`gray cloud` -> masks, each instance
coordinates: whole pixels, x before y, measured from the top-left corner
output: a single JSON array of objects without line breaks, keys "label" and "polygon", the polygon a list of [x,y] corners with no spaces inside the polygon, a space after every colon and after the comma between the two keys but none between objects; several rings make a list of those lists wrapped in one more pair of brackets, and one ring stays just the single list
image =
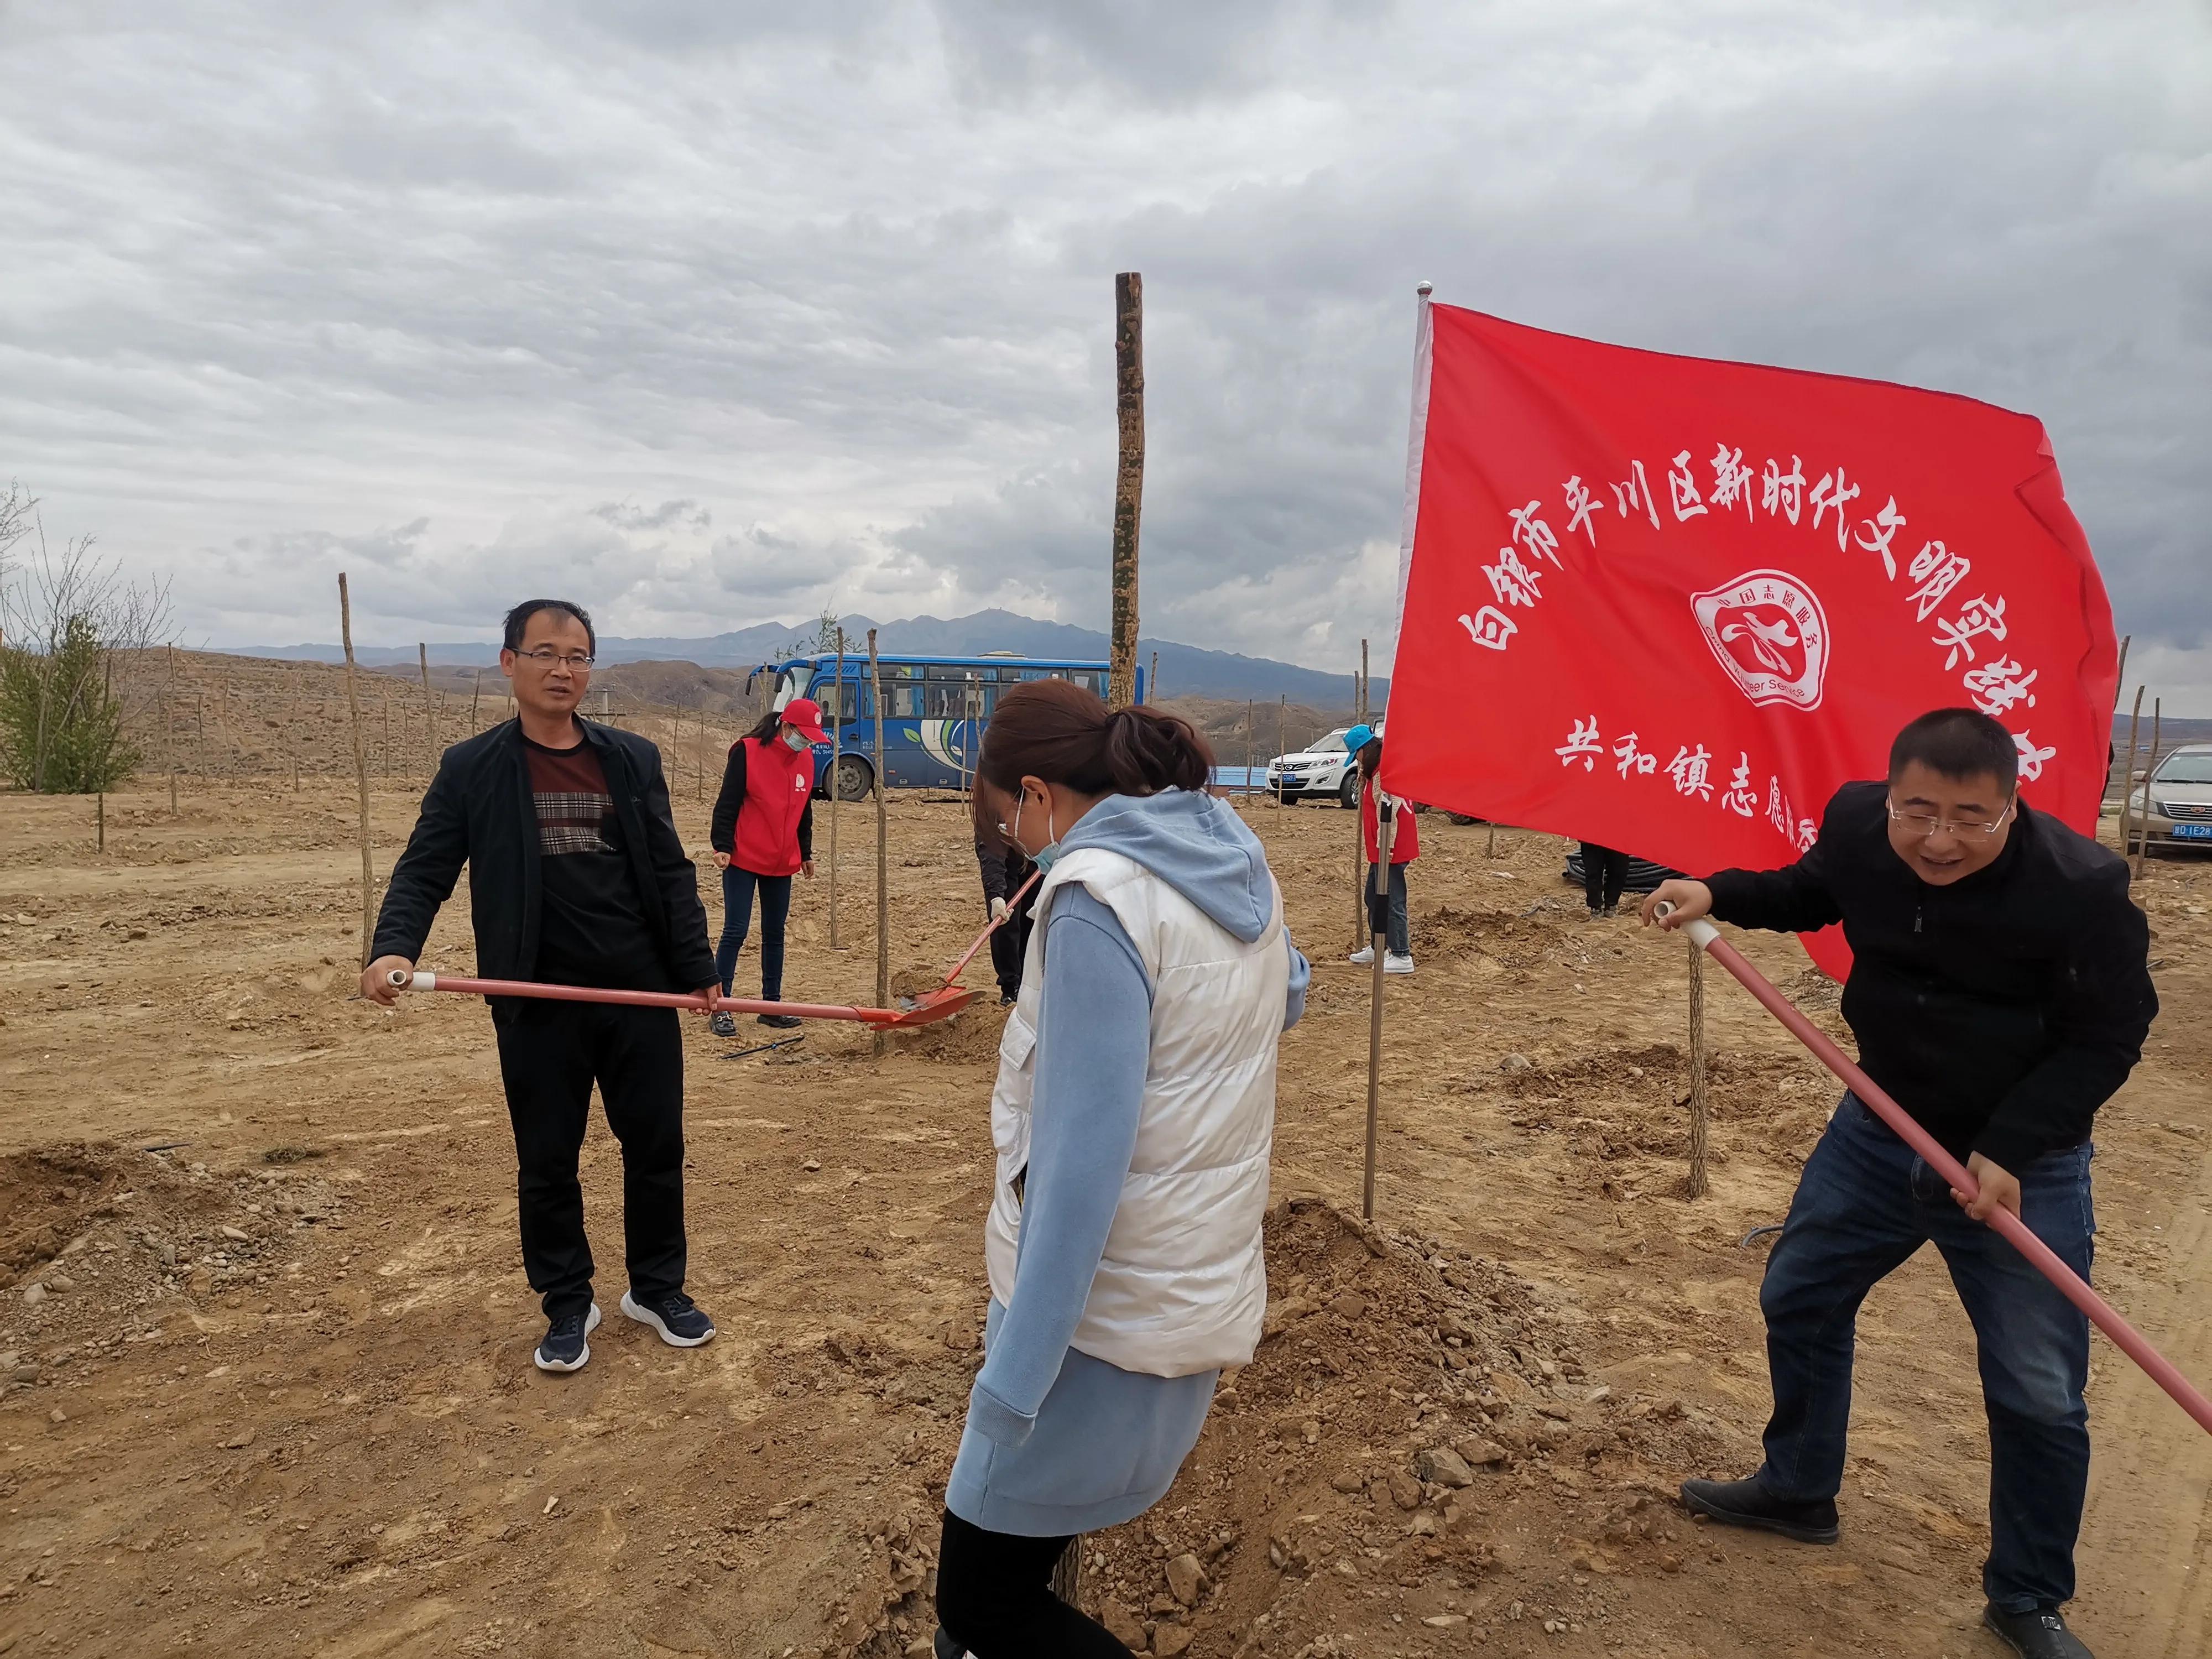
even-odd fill
[{"label": "gray cloud", "polygon": [[1100,626],[1114,454],[1109,276],[1146,271],[1149,430],[1144,611],[1147,632],[1340,668],[1389,633],[1414,281],[1433,277],[1441,298],[1602,339],[1940,385],[2040,415],[2137,648],[2212,705],[2212,595],[2202,550],[2212,496],[2201,440],[2212,419],[2212,45],[2186,6],[1849,5],[1381,9],[1312,0],[1227,0],[1217,6],[848,0],[809,9],[665,0],[343,10],[112,0],[0,11],[15,93],[0,118],[0,202],[12,254],[0,286],[0,467],[41,491],[50,526],[90,531],[136,564],[171,568],[188,626],[216,641],[328,637],[331,575],[349,567],[368,638],[482,636],[518,587],[566,584],[613,633],[704,632],[839,605],[880,616],[994,604]]}]

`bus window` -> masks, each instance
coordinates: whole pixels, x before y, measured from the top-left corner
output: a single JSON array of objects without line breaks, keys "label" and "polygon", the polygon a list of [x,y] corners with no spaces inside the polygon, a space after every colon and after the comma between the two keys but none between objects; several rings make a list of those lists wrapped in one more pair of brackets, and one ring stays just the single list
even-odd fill
[{"label": "bus window", "polygon": [[1103,698],[1106,691],[1105,675],[1096,670],[1075,670],[1069,672],[1068,676],[1073,682]]}]

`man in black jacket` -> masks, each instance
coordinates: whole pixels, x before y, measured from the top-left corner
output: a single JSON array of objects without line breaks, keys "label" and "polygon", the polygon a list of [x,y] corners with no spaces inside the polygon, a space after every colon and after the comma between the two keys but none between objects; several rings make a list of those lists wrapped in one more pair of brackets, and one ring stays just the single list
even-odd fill
[{"label": "man in black jacket", "polygon": [[[569,602],[539,599],[519,605],[507,616],[501,665],[514,684],[517,718],[446,750],[381,906],[362,994],[388,1006],[395,999],[390,975],[413,970],[438,910],[468,865],[477,971],[482,976],[658,992],[717,988],[694,867],[678,840],[657,748],[635,735],[578,718],[596,647],[588,616]],[[687,1263],[683,1210],[682,1046],[673,1009],[495,998],[491,1011],[518,1156],[520,1237],[526,1270],[550,1323],[532,1359],[542,1370],[575,1371],[589,1360],[588,1335],[599,1322],[577,1167],[594,1080],[623,1155],[627,1289],[620,1308],[675,1346],[696,1346],[713,1338],[714,1325],[683,1291]]]},{"label": "man in black jacket", "polygon": [[1930,1240],[1942,1254],[1977,1333],[1991,1451],[1991,1549],[1984,1571],[1987,1627],[2030,1659],[2087,1659],[2058,1609],[2074,1593],[2073,1553],[2088,1472],[2087,1320],[2004,1239],[1979,1223],[2002,1204],[2087,1279],[2093,1242],[2088,1139],[2096,1110],[2129,1076],[2158,1006],[2147,965],[2148,930],[2119,856],[2017,799],[2015,747],[2004,726],[1973,709],[1944,709],[1916,719],[1895,739],[1887,781],[1846,784],[1829,803],[1817,844],[1793,866],[1664,883],[1643,907],[1646,922],[1671,901],[1671,927],[1702,915],[1747,927],[1803,933],[1841,922],[1855,959],[1841,1001],[1866,1072],[1976,1177],[1977,1198],[1948,1190],[1889,1128],[1848,1092],[1806,1166],[1761,1287],[1774,1401],[1761,1468],[1747,1480],[1686,1482],[1685,1504],[1711,1519],[1820,1543],[1837,1539],[1856,1310],[1871,1287]]},{"label": "man in black jacket", "polygon": [[990,934],[989,948],[1002,1006],[1011,1006],[1019,993],[1031,930],[1033,895],[1024,895],[1018,913],[1009,915],[1009,905],[1035,868],[1022,850],[1010,842],[997,844],[979,835],[975,844],[988,913],[993,922],[1004,922]]}]

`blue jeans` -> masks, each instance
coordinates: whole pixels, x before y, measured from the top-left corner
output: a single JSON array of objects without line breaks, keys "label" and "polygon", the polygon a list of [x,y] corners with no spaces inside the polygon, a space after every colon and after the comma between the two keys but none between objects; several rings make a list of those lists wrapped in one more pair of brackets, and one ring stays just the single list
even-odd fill
[{"label": "blue jeans", "polygon": [[758,888],[763,934],[761,950],[763,1000],[781,1000],[783,974],[786,927],[793,878],[759,875],[732,864],[722,870],[724,923],[716,953],[717,974],[725,995],[732,995],[737,957],[748,935],[755,889]]},{"label": "blue jeans", "polygon": [[[1401,956],[1410,956],[1406,864],[1395,861],[1389,867],[1384,884],[1386,908],[1385,946],[1388,953]],[[1375,902],[1375,866],[1370,863],[1366,867],[1365,885],[1362,891],[1366,895],[1371,933]]]},{"label": "blue jeans", "polygon": [[[2091,1457],[2083,1395],[2089,1355],[2089,1322],[1997,1233],[1964,1215],[1944,1182],[1863,1103],[1847,1093],[1806,1166],[1760,1289],[1775,1407],[1765,1432],[1761,1483],[1778,1498],[1801,1502],[1833,1498],[1844,1476],[1856,1311],[1872,1286],[1932,1240],[1943,1259],[1975,1331],[1990,1437],[1991,1548],[1984,1570],[1984,1594],[2000,1610],[2018,1613],[2070,1600],[2075,1589],[2073,1557]],[[2094,1230],[2089,1176],[2091,1145],[2045,1154],[2020,1171],[2022,1220],[2075,1272],[2088,1279]]]}]

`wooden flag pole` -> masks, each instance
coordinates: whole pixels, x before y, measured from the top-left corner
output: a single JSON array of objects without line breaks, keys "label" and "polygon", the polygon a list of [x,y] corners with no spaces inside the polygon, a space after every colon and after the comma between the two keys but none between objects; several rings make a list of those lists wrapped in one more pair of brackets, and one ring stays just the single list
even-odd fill
[{"label": "wooden flag pole", "polygon": [[1119,447],[1111,560],[1111,630],[1109,704],[1116,709],[1133,703],[1139,626],[1139,526],[1145,453],[1144,388],[1142,358],[1142,277],[1138,272],[1121,272],[1114,277]]},{"label": "wooden flag pole", "polygon": [[[1366,923],[1363,890],[1364,883],[1363,834],[1360,819],[1363,810],[1364,787],[1358,781],[1357,769],[1357,750],[1347,754],[1348,774],[1353,782],[1352,805],[1355,812],[1352,835],[1354,859],[1355,928],[1352,950],[1357,951],[1365,935]],[[1367,642],[1362,639],[1362,672],[1354,675],[1353,723],[1366,723],[1364,675]]]},{"label": "wooden flag pole", "polygon": [[1373,871],[1371,914],[1369,918],[1371,951],[1370,1048],[1368,1069],[1362,1208],[1363,1219],[1373,1221],[1379,1108],[1379,1077],[1382,1047],[1385,964],[1387,955],[1388,877],[1395,823],[1382,813],[1378,799],[1378,857]]},{"label": "wooden flag pole", "polygon": [[833,708],[830,726],[833,753],[830,772],[830,802],[829,939],[832,950],[842,949],[839,927],[839,802],[842,793],[842,726],[848,702],[844,683],[844,635],[841,625],[836,631],[836,672]]},{"label": "wooden flag pole", "polygon": [[1704,1196],[1709,1188],[1706,1166],[1709,1129],[1709,1100],[1705,1014],[1705,951],[1694,939],[1689,942],[1689,1078],[1688,1104],[1690,1118],[1689,1168],[1686,1185],[1686,1196],[1693,1199]]},{"label": "wooden flag pole", "polygon": [[344,653],[351,738],[357,781],[359,841],[362,867],[362,910],[361,939],[362,964],[364,969],[372,959],[372,942],[374,923],[374,886],[370,836],[370,806],[367,759],[362,727],[355,654],[350,633],[349,596],[346,574],[338,573],[343,645]]},{"label": "wooden flag pole", "polygon": [[[876,799],[876,860],[877,1006],[888,1006],[890,981],[888,921],[887,791],[884,768],[883,688],[881,684],[876,629],[872,627],[868,635],[869,669],[873,714],[874,789]],[[873,1054],[879,1059],[887,1050],[887,1036],[878,1030],[872,1036]]]},{"label": "wooden flag pole", "polygon": [[2130,745],[2122,775],[2123,797],[2119,830],[2119,849],[2125,860],[2130,850],[2135,761],[2139,738],[2140,707],[2145,688],[2139,685],[2134,700],[2130,728]]}]

